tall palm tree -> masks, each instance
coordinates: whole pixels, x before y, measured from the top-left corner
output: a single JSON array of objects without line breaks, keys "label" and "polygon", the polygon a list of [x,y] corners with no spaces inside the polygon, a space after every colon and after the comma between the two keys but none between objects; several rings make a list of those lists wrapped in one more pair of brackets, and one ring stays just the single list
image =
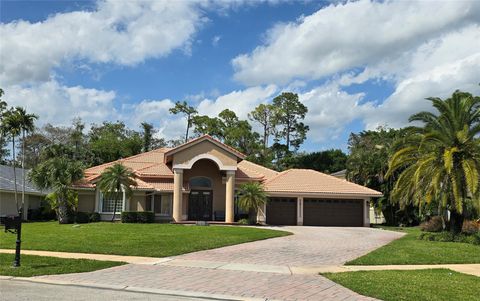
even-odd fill
[{"label": "tall palm tree", "polygon": [[267,200],[266,194],[263,188],[260,183],[254,182],[248,182],[248,183],[241,184],[237,193],[239,197],[238,200],[238,205],[241,209],[248,210],[250,224],[255,224],[258,210],[263,207]]},{"label": "tall palm tree", "polygon": [[15,192],[14,194],[16,205],[17,211],[20,215],[20,208],[18,200],[18,192],[17,183],[16,166],[15,139],[20,133],[22,129],[22,121],[18,112],[19,106],[15,109],[11,109],[7,111],[7,112],[3,114],[3,123],[2,132],[7,135],[9,135],[12,141],[12,161],[14,177],[14,188]]},{"label": "tall palm tree", "polygon": [[27,209],[24,208],[25,202],[25,177],[26,179],[25,172],[25,141],[26,133],[33,131],[35,127],[34,122],[38,117],[34,114],[28,114],[24,108],[17,107],[15,112],[18,116],[20,124],[22,136],[22,160],[21,164],[22,168],[22,206],[21,204],[22,211]]},{"label": "tall palm tree", "polygon": [[39,164],[30,172],[29,177],[32,182],[40,189],[49,189],[53,190],[52,195],[56,201],[56,208],[58,220],[60,224],[69,223],[69,212],[71,209],[71,205],[75,196],[71,187],[76,182],[83,178],[83,166],[80,162],[71,160],[65,157],[53,157]]},{"label": "tall palm tree", "polygon": [[480,97],[475,97],[468,93],[457,91],[449,98],[444,100],[437,98],[428,98],[438,113],[422,112],[410,116],[410,122],[420,122],[422,126],[412,126],[406,138],[397,142],[397,150],[389,161],[389,169],[386,176],[390,176],[396,171],[400,172],[392,193],[392,201],[399,201],[401,205],[413,203],[420,207],[425,203],[429,203],[433,200],[438,201],[441,207],[450,210],[450,231],[455,234],[460,232],[463,223],[465,204],[469,202],[479,202],[480,191],[479,187],[480,171],[480,141],[477,137],[480,132]]},{"label": "tall palm tree", "polygon": [[112,222],[114,221],[120,196],[124,193],[127,199],[131,196],[133,192],[132,188],[137,186],[137,182],[135,180],[136,176],[134,172],[120,163],[115,163],[115,164],[105,169],[102,173],[100,179],[97,184],[101,192],[108,198],[114,197],[114,207],[113,211]]}]

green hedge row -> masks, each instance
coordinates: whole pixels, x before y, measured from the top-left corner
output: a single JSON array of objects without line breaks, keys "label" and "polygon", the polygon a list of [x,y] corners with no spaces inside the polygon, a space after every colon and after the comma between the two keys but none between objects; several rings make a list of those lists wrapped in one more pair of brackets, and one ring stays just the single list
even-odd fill
[{"label": "green hedge row", "polygon": [[125,211],[121,213],[121,219],[122,223],[153,223],[155,219],[155,215],[154,212],[148,211],[140,211],[142,212],[136,211]]},{"label": "green hedge row", "polygon": [[445,231],[437,233],[427,232],[421,233],[418,237],[419,240],[433,241],[446,242],[458,242],[467,243],[475,245],[480,245],[480,232],[474,234],[468,235],[464,234],[454,235],[450,232]]}]

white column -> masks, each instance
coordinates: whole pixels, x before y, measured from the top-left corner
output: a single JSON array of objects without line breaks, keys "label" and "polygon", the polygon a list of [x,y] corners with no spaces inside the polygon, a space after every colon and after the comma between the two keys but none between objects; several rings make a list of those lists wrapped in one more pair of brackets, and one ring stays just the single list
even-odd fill
[{"label": "white column", "polygon": [[225,211],[225,222],[228,223],[233,223],[234,221],[234,200],[235,178],[235,171],[227,171],[226,174],[226,190]]},{"label": "white column", "polygon": [[303,197],[297,197],[297,225],[302,226],[303,224],[303,218],[304,204]]},{"label": "white column", "polygon": [[175,222],[178,222],[182,220],[182,209],[183,195],[182,191],[183,181],[183,170],[181,169],[174,169],[174,180],[173,201],[173,218]]},{"label": "white column", "polygon": [[370,198],[366,198],[368,199],[364,199],[364,227],[370,227],[370,221],[369,217],[370,209]]}]

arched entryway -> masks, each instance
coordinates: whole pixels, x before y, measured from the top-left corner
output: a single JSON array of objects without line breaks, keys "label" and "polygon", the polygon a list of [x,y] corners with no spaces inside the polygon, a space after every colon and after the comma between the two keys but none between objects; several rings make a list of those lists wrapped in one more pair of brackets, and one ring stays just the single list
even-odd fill
[{"label": "arched entryway", "polygon": [[202,176],[196,176],[189,179],[190,192],[188,200],[188,220],[199,220],[208,221],[213,219],[213,182],[211,178]]}]

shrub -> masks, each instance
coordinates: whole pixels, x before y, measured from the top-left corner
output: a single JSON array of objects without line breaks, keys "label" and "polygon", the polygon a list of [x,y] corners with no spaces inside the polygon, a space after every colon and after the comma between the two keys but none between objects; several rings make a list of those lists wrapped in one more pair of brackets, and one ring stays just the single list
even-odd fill
[{"label": "shrub", "polygon": [[137,221],[137,212],[135,211],[123,211],[121,214],[121,222],[124,223],[136,223]]},{"label": "shrub", "polygon": [[137,222],[140,223],[153,223],[155,219],[155,215],[154,212],[150,211],[145,211],[143,212],[137,212]]},{"label": "shrub", "polygon": [[238,223],[238,224],[245,225],[249,225],[249,220],[245,218],[243,218],[239,220]]},{"label": "shrub", "polygon": [[85,212],[77,212],[75,217],[76,219],[76,223],[81,223],[79,224],[85,223],[89,223],[90,221],[90,214]]},{"label": "shrub", "polygon": [[418,237],[419,240],[431,241],[444,242],[454,242],[467,243],[475,245],[480,245],[480,233],[478,233],[471,235],[459,234],[461,235],[454,235],[450,232],[442,232],[438,233],[424,232],[426,233],[421,233]]},{"label": "shrub", "polygon": [[478,224],[474,221],[469,220],[465,220],[462,227],[462,233],[470,235],[473,234],[478,233],[480,229]]},{"label": "shrub", "polygon": [[154,212],[148,211],[140,211],[142,212],[134,211],[125,211],[121,213],[121,219],[122,223],[153,223],[155,219],[155,215]]},{"label": "shrub", "polygon": [[438,216],[434,216],[429,220],[421,224],[420,227],[422,231],[433,232],[441,232],[443,229],[443,222],[442,217]]},{"label": "shrub", "polygon": [[94,212],[92,213],[91,213],[89,218],[90,220],[90,222],[99,222],[101,219],[100,214],[98,212]]}]

